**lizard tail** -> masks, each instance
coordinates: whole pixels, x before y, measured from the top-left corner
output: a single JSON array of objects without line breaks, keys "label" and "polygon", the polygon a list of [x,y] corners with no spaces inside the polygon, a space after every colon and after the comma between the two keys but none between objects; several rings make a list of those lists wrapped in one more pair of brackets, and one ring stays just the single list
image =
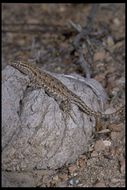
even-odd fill
[{"label": "lizard tail", "polygon": [[92,110],[90,107],[85,104],[85,102],[84,102],[80,99],[75,97],[75,98],[72,99],[71,102],[77,105],[82,111],[88,115],[103,118],[101,117],[106,117],[104,118],[111,116],[111,117],[116,115],[122,112],[123,111],[125,106],[124,105],[120,107],[115,111],[110,113],[106,113]]},{"label": "lizard tail", "polygon": [[117,109],[117,110],[110,113],[101,113],[102,117],[113,116],[114,116],[121,113],[121,111],[122,113],[125,107],[124,105],[122,106]]}]

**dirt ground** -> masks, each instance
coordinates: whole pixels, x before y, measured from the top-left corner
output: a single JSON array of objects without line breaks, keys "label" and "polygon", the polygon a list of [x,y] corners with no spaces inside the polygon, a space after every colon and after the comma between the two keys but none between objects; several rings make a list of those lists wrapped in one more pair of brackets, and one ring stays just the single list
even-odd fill
[{"label": "dirt ground", "polygon": [[[76,53],[73,52],[73,41],[78,33],[70,22],[75,23],[77,27],[85,27],[91,8],[94,4],[22,4],[2,3],[2,67],[4,68],[10,59],[26,60],[43,65],[43,68],[52,72],[68,74],[73,73],[84,74],[80,65],[76,64]],[[72,164],[59,169],[52,173],[51,171],[41,172],[38,173],[39,179],[36,183],[36,187],[117,187],[125,187],[125,133],[124,118],[122,117],[117,122],[104,124],[102,128],[102,132],[96,135],[93,143],[89,149],[88,153],[80,156],[78,160]],[[108,4],[99,4],[92,26],[97,34],[94,38],[89,39],[100,40],[102,45],[95,43],[94,51],[92,50],[93,61],[91,66],[90,64],[91,77],[100,82],[105,89],[108,95],[110,105],[120,104],[124,104],[125,88],[125,4],[117,4],[112,3]],[[106,48],[103,47],[104,44]]]}]

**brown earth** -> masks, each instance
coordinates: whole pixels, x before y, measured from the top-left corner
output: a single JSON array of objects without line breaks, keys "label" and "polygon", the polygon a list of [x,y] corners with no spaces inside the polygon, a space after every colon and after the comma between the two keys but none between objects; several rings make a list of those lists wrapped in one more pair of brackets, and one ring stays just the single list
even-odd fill
[{"label": "brown earth", "polygon": [[[74,64],[74,55],[71,54],[73,49],[71,45],[78,32],[73,28],[69,22],[69,20],[73,21],[76,25],[84,26],[90,11],[92,4],[29,4],[24,4],[2,3],[2,63],[4,68],[10,59],[17,59],[33,61],[43,65],[43,68],[51,72],[64,73],[68,74],[74,72],[78,73],[82,75],[83,73],[79,65]],[[34,181],[32,186],[45,187],[65,187],[69,186],[84,187],[125,187],[125,136],[124,121],[122,117],[119,121],[120,122],[104,124],[102,128],[103,131],[95,136],[95,140],[89,149],[88,153],[80,156],[76,162],[68,166],[65,166],[53,172],[49,171],[40,171],[31,173],[32,178]],[[125,9],[125,5],[121,3],[117,4],[112,3],[108,4],[100,4],[94,21],[94,25],[101,33],[103,29],[106,34],[101,39],[111,53],[107,51],[103,47],[99,46],[95,48],[93,59],[93,64],[91,68],[92,77],[100,82],[105,89],[110,99],[110,105],[114,105],[118,103],[123,103],[125,91]],[[13,174],[11,182],[7,183],[11,186],[14,179],[18,178],[18,175]],[[27,176],[25,181],[29,181],[28,176]],[[4,175],[8,175],[7,171]]]}]

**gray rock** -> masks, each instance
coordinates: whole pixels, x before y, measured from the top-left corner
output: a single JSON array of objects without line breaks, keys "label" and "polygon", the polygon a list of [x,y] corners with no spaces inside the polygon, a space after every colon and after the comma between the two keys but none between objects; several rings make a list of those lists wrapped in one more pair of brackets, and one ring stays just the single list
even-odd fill
[{"label": "gray rock", "polygon": [[[95,129],[95,121],[94,117],[91,117],[80,111],[76,105],[72,105],[71,116],[67,119],[65,114],[60,108],[58,103],[51,97],[46,94],[44,90],[40,88],[36,89],[32,88],[28,88],[29,78],[17,70],[10,66],[8,66],[3,70],[2,77],[3,81],[2,82],[2,169],[8,171],[26,171],[36,169],[38,170],[47,168],[54,169],[62,167],[65,164],[71,163],[77,159],[79,155],[80,155],[88,150],[88,146],[92,139],[92,135]],[[81,97],[86,104],[92,109],[97,110],[99,109],[97,98],[93,92],[91,88],[84,84],[79,82],[57,74],[55,77],[62,81],[68,88]]]}]

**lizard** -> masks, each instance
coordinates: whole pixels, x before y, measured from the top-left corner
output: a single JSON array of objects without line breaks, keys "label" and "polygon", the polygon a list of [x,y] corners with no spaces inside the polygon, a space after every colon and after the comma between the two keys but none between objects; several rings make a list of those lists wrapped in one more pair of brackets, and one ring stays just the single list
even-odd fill
[{"label": "lizard", "polygon": [[74,93],[69,89],[59,80],[54,77],[50,74],[45,71],[41,70],[36,66],[32,64],[25,62],[23,62],[19,61],[15,62],[12,61],[8,64],[15,68],[19,70],[22,73],[26,75],[28,75],[29,78],[31,83],[35,85],[35,87],[37,87],[44,88],[45,92],[49,94],[51,96],[56,100],[60,99],[60,106],[63,110],[68,111],[70,108],[71,103],[77,105],[81,111],[90,116],[94,116],[96,119],[99,118],[110,116],[113,116],[123,111],[124,107],[124,105],[117,109],[117,110],[110,113],[106,113],[92,110],[79,96]]}]

